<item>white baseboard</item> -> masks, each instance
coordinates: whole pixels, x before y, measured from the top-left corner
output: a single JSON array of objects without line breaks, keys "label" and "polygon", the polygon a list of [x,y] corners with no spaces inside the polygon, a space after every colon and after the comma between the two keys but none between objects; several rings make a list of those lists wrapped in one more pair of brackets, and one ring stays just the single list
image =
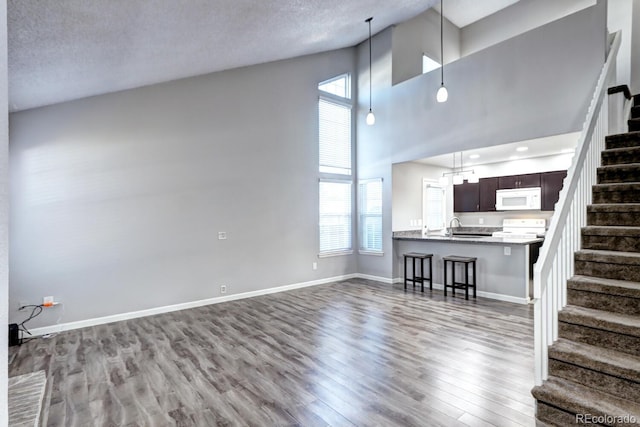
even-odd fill
[{"label": "white baseboard", "polygon": [[388,284],[392,284],[395,283],[394,279],[377,276],[370,275],[364,274],[359,274],[359,273],[355,276],[358,278],[369,280],[376,281]]},{"label": "white baseboard", "polygon": [[[529,299],[501,294],[499,294],[477,290],[477,296],[497,300],[519,304],[529,304]],[[433,289],[440,290],[444,290],[444,285],[437,283],[433,283]],[[402,283],[404,279],[400,278],[401,279],[394,279]],[[457,290],[457,293],[463,293],[463,290]],[[424,286],[428,287],[428,284]]]},{"label": "white baseboard", "polygon": [[[388,284],[403,283],[403,278],[389,278],[355,273],[350,274],[266,289],[212,298],[177,304],[101,317],[31,329],[32,336],[38,336],[120,321],[176,311],[208,305],[265,295],[297,289],[357,278],[372,280]],[[520,304],[529,304],[529,299],[478,291],[477,295],[482,297]],[[442,284],[433,283],[433,289],[443,290]]]},{"label": "white baseboard", "polygon": [[55,333],[114,322],[159,314],[193,308],[230,301],[292,290],[302,288],[320,285],[359,277],[358,273],[338,276],[294,284],[254,291],[211,298],[189,302],[171,305],[101,317],[72,322],[64,323],[38,328],[29,329],[33,336],[38,336]]}]

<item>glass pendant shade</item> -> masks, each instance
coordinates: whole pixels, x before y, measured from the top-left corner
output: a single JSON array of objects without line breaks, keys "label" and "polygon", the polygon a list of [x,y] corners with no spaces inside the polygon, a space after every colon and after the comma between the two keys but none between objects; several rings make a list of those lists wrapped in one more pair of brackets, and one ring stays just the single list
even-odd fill
[{"label": "glass pendant shade", "polygon": [[447,176],[441,176],[439,179],[439,184],[443,186],[445,186],[449,184],[449,180]]},{"label": "glass pendant shade", "polygon": [[477,183],[479,182],[479,178],[475,173],[471,173],[467,178],[468,182],[471,183]]},{"label": "glass pendant shade", "polygon": [[366,116],[366,121],[367,125],[371,125],[370,126],[375,124],[375,116],[371,109]]},{"label": "glass pendant shade", "polygon": [[453,184],[455,185],[459,185],[463,183],[463,176],[459,174],[457,174],[453,176]]},{"label": "glass pendant shade", "polygon": [[443,83],[439,89],[438,89],[436,97],[437,101],[437,102],[442,103],[447,101],[448,97],[448,92]]}]

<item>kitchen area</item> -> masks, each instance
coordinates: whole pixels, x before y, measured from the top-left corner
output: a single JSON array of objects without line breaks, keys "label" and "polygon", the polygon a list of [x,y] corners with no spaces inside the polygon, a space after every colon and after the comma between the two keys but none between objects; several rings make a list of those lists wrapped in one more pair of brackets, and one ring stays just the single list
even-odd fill
[{"label": "kitchen area", "polygon": [[[433,289],[443,289],[444,277],[443,257],[450,255],[476,258],[477,296],[524,304],[530,303],[532,292],[533,266],[536,260],[567,172],[578,137],[575,133],[571,133],[473,150],[457,152],[393,165],[392,227],[393,231],[394,277],[404,277],[404,254],[412,252],[433,254]],[[457,277],[463,277],[459,268]]]}]

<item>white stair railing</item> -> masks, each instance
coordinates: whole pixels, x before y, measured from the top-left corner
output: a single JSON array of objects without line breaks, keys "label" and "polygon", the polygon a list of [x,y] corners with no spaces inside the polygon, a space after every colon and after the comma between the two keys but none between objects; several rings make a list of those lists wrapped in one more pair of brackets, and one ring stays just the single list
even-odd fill
[{"label": "white stair railing", "polygon": [[566,281],[574,274],[574,253],[580,248],[581,230],[586,224],[586,206],[591,203],[592,186],[596,181],[597,169],[600,165],[600,153],[604,148],[606,136],[608,132],[608,101],[605,96],[607,89],[615,80],[615,63],[621,40],[619,31],[613,39],[606,61],[601,71],[576,150],[559,198],[537,261],[534,267],[534,287],[533,291],[534,311],[535,380],[538,386],[548,377],[548,347],[558,339],[558,312],[567,304]]}]

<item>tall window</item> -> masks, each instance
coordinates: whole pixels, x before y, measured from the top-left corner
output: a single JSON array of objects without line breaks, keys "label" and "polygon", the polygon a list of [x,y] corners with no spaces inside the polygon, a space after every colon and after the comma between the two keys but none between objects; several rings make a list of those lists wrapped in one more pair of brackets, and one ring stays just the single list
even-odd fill
[{"label": "tall window", "polygon": [[320,255],[329,255],[351,253],[352,249],[352,132],[352,109],[350,77],[347,73],[322,82],[318,86],[319,93],[318,110],[319,172],[320,176],[319,189],[319,229]]},{"label": "tall window", "polygon": [[423,183],[423,225],[425,231],[442,230],[445,226],[445,213],[446,209],[445,202],[445,188],[437,183],[433,183],[425,180]]},{"label": "tall window", "polygon": [[369,253],[382,253],[382,179],[373,179],[359,182],[359,216],[360,252]]},{"label": "tall window", "polygon": [[324,254],[344,252],[352,250],[352,235],[351,230],[352,226],[351,205],[352,191],[350,182],[338,181],[333,182],[329,181],[321,180],[319,185],[320,193],[320,225],[319,229],[320,235],[320,253]]},{"label": "tall window", "polygon": [[319,134],[320,156],[319,171],[325,173],[351,175],[351,107],[347,105],[323,98],[319,99]]}]

